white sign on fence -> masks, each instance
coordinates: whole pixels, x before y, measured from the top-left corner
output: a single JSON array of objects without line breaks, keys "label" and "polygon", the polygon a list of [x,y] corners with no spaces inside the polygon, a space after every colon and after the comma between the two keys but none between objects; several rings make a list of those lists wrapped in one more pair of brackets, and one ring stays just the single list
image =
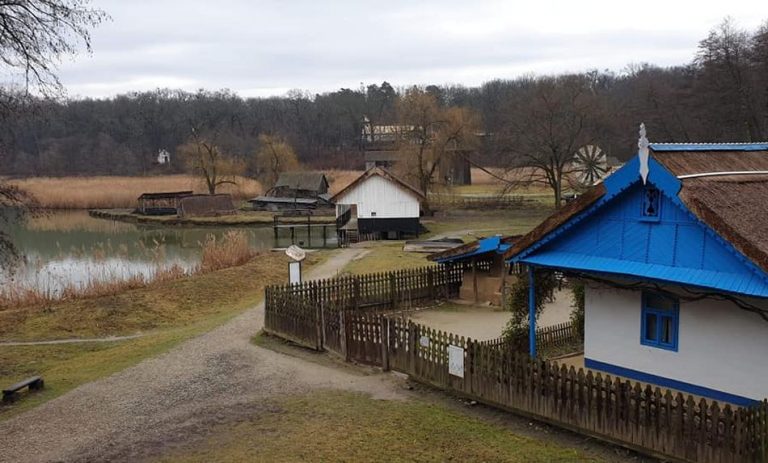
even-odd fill
[{"label": "white sign on fence", "polygon": [[449,374],[463,378],[464,376],[464,349],[457,346],[449,345],[447,348],[448,356],[448,360]]},{"label": "white sign on fence", "polygon": [[301,275],[301,262],[297,261],[289,262],[289,283],[294,284],[301,283],[302,280]]},{"label": "white sign on fence", "polygon": [[420,339],[420,345],[423,347],[429,347],[430,343],[430,338],[427,336],[421,336]]}]

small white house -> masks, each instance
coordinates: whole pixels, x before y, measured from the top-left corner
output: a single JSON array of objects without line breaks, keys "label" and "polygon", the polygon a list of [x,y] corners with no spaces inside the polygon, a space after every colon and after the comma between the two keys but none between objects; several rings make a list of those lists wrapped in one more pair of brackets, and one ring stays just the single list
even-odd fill
[{"label": "small white house", "polygon": [[[650,144],[642,137],[640,154],[572,203],[565,206],[520,240],[504,255],[508,261],[528,266],[532,286],[537,269],[555,270],[585,283],[585,319],[584,366],[590,369],[744,406],[768,397],[768,199],[768,144]],[[535,343],[529,349],[535,356]]]},{"label": "small white house", "polygon": [[337,227],[341,237],[355,239],[363,236],[388,239],[399,239],[406,235],[418,235],[420,231],[420,206],[425,197],[422,192],[400,179],[382,167],[376,167],[368,170],[331,198],[331,202],[336,204]]}]

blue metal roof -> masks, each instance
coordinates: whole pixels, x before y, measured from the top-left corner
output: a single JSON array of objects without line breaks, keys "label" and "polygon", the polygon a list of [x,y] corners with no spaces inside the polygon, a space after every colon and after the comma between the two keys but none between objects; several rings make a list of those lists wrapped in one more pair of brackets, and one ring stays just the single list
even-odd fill
[{"label": "blue metal roof", "polygon": [[491,236],[493,237],[484,238],[476,241],[478,247],[471,251],[464,253],[436,260],[436,262],[441,263],[455,262],[472,257],[493,252],[500,254],[502,254],[508,250],[511,246],[511,244],[505,243],[501,243],[502,236]]},{"label": "blue metal roof", "polygon": [[757,275],[747,275],[671,266],[592,256],[565,252],[551,251],[538,253],[523,260],[524,263],[546,267],[578,271],[586,273],[596,273],[627,277],[640,278],[661,283],[679,284],[702,288],[713,289],[724,292],[756,297],[768,297],[768,283],[762,278]]},{"label": "blue metal roof", "polygon": [[660,152],[665,151],[761,151],[768,150],[768,142],[763,143],[651,143],[650,148],[654,151]]},{"label": "blue metal roof", "polygon": [[[681,186],[681,181],[651,157],[649,163],[648,183],[659,191],[658,216],[655,220],[648,220],[641,216],[645,188],[638,174],[639,161],[637,156],[603,182],[607,192],[594,204],[546,234],[511,258],[513,262],[584,272],[631,276],[636,279],[672,283],[755,297],[768,297],[768,275],[731,244],[694,215],[678,196]],[[729,145],[725,149],[739,149],[732,146],[753,149],[768,149],[768,144]],[[674,150],[687,149],[685,145],[675,145]],[[713,145],[706,145],[710,151]]]}]

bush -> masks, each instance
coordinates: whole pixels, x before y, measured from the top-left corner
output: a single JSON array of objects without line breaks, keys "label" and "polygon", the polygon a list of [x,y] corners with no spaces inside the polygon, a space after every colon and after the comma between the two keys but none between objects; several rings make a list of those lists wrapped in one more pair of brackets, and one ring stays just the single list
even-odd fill
[{"label": "bush", "polygon": [[[521,274],[508,288],[504,302],[505,308],[513,314],[504,329],[502,335],[508,343],[517,350],[528,352],[529,310],[529,280],[526,274]],[[559,286],[558,279],[553,272],[543,269],[535,269],[535,315],[538,319],[545,303],[552,301],[555,289]]]}]

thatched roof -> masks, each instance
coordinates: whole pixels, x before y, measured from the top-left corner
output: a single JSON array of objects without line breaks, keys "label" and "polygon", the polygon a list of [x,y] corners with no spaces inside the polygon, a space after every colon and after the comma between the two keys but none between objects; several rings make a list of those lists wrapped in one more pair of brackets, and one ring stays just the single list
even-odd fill
[{"label": "thatched roof", "polygon": [[[678,196],[687,207],[703,222],[709,226],[762,269],[768,273],[768,175],[761,174],[699,177],[682,179],[682,188]],[[653,152],[654,158],[676,176],[720,172],[768,172],[768,151],[693,151]]]},{"label": "thatched roof", "polygon": [[303,190],[319,192],[320,191],[327,191],[328,183],[326,177],[322,172],[310,171],[300,171],[296,172],[287,172],[281,173],[273,188],[286,187],[295,190]]},{"label": "thatched roof", "polygon": [[342,197],[358,185],[369,178],[376,176],[379,176],[388,180],[396,184],[415,195],[422,201],[426,199],[425,195],[419,190],[401,179],[382,167],[375,167],[368,170],[337,193],[331,198],[331,202],[337,202],[338,198]]}]

